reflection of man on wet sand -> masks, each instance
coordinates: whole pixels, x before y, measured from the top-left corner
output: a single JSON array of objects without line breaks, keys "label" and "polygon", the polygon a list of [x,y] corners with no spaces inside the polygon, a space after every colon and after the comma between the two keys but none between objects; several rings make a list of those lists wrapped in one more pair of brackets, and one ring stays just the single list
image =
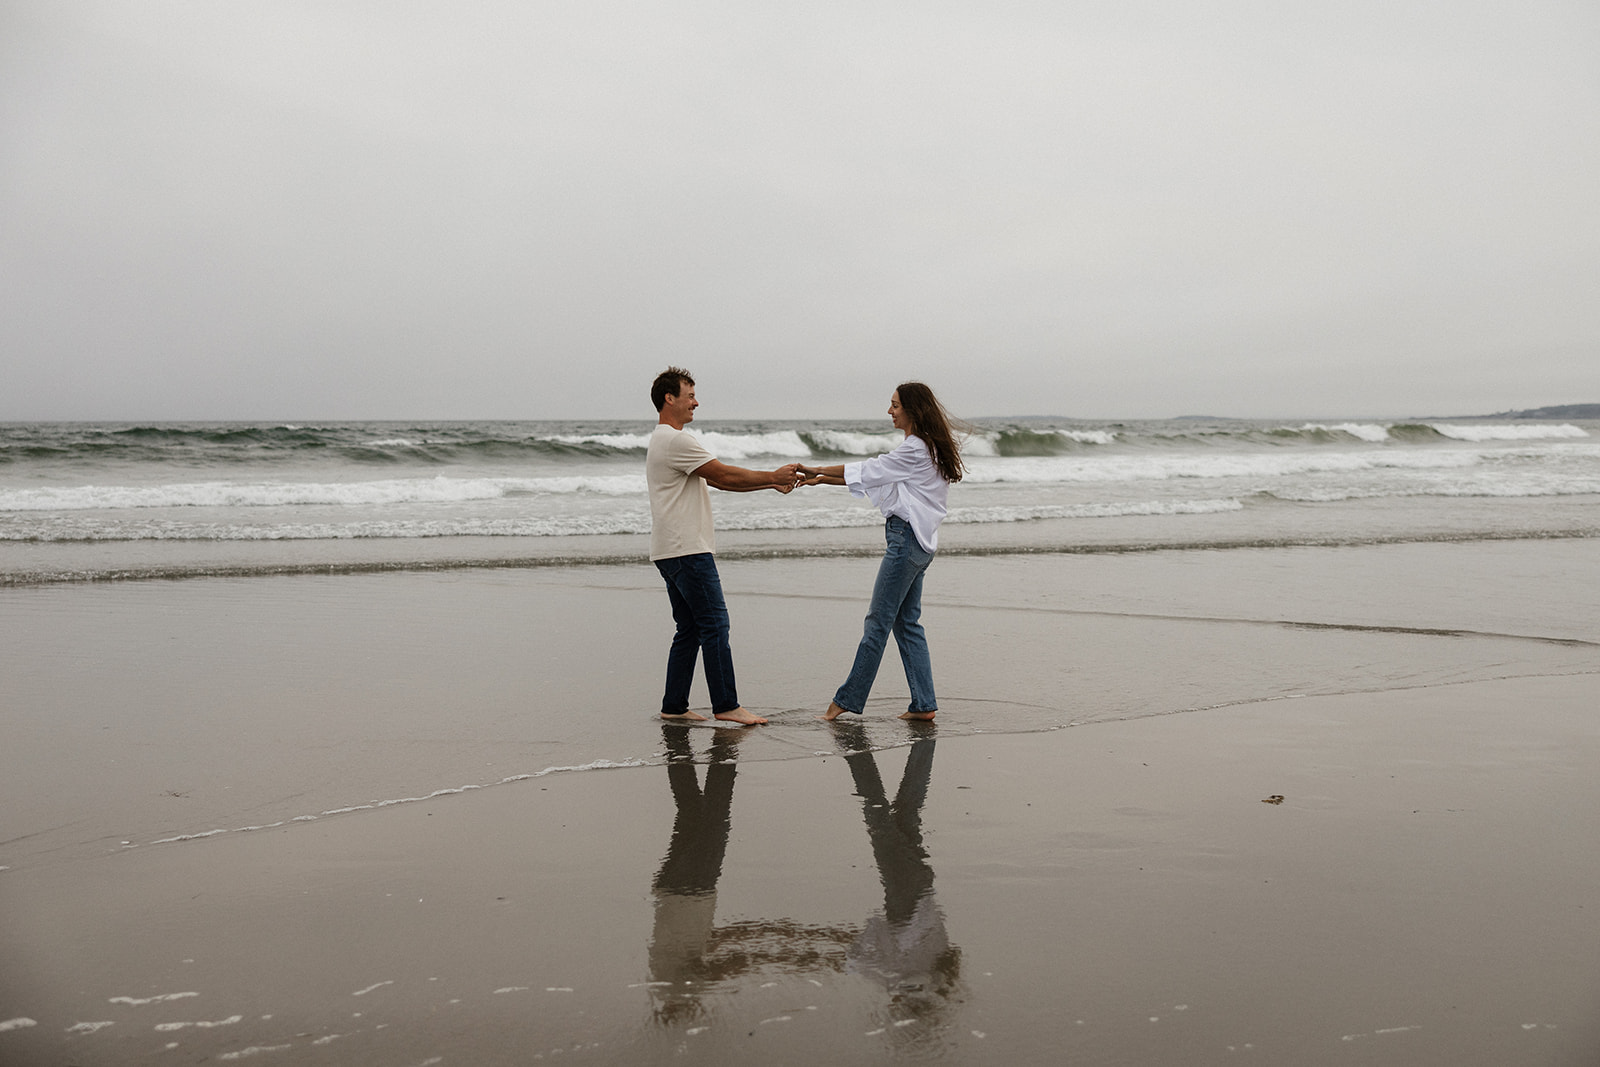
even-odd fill
[{"label": "reflection of man on wet sand", "polygon": [[957,989],[960,951],[949,943],[942,911],[934,898],[934,876],[921,835],[921,812],[928,790],[936,742],[932,735],[913,741],[895,799],[889,802],[864,730],[854,723],[838,727],[837,739],[853,777],[884,892],[883,912],[871,916],[849,950],[847,969],[872,977],[884,985],[901,1014],[935,1023]]},{"label": "reflection of man on wet sand", "polygon": [[658,1018],[665,1023],[680,1015],[694,1015],[698,1007],[694,984],[705,979],[704,955],[713,929],[717,886],[731,826],[731,802],[737,769],[733,754],[742,731],[718,730],[713,734],[703,791],[698,780],[687,729],[664,726],[669,782],[677,810],[670,846],[654,881],[655,910],[654,930],[647,954],[653,983],[671,983],[652,987],[657,994]]},{"label": "reflection of man on wet sand", "polygon": [[656,1021],[664,1025],[690,1021],[704,1012],[703,996],[733,979],[764,973],[811,974],[844,970],[846,948],[858,932],[852,927],[810,925],[787,919],[756,919],[715,925],[716,890],[731,829],[731,803],[736,772],[735,755],[743,731],[721,728],[712,733],[704,785],[700,785],[686,727],[663,724],[669,782],[677,809],[671,841],[654,882],[654,927],[647,953]]}]

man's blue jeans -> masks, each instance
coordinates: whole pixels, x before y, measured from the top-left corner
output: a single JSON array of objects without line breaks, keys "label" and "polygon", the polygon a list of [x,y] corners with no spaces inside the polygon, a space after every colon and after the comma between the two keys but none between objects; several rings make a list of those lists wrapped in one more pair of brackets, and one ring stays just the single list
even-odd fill
[{"label": "man's blue jeans", "polygon": [[715,715],[739,708],[729,637],[730,622],[715,561],[710,552],[657,560],[656,566],[665,579],[676,627],[669,654],[662,714],[682,714],[687,711],[697,655],[703,653],[705,675]]},{"label": "man's blue jeans", "polygon": [[937,711],[929,651],[920,617],[920,603],[924,574],[935,556],[921,546],[907,521],[897,517],[889,517],[885,523],[886,550],[878,572],[863,633],[850,675],[832,699],[839,708],[859,714],[863,709],[877,673],[889,634],[893,633],[901,655],[911,697],[908,710],[914,713]]}]

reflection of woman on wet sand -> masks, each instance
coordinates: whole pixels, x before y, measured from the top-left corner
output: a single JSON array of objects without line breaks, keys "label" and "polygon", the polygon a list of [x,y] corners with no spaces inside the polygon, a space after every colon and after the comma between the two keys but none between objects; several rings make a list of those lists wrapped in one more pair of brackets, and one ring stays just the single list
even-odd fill
[{"label": "reflection of woman on wet sand", "polygon": [[947,415],[932,391],[923,383],[907,382],[893,392],[888,411],[895,428],[904,432],[905,440],[892,451],[869,460],[826,467],[799,467],[806,484],[848,485],[853,495],[868,497],[885,516],[886,550],[876,579],[862,636],[849,676],[836,693],[823,718],[832,721],[845,712],[862,713],[891,631],[898,646],[912,698],[904,719],[932,720],[937,709],[930,657],[919,613],[924,575],[936,552],[938,529],[946,513],[949,483],[961,480],[964,468]]},{"label": "reflection of woman on wet sand", "polygon": [[892,1004],[913,1018],[934,1022],[950,1004],[959,981],[959,950],[949,943],[942,912],[934,897],[934,877],[922,839],[921,810],[928,790],[936,740],[930,736],[913,741],[895,799],[889,802],[872,752],[860,724],[841,725],[838,741],[854,779],[884,893],[884,912],[871,916],[848,952],[848,969],[874,977],[890,991]]}]

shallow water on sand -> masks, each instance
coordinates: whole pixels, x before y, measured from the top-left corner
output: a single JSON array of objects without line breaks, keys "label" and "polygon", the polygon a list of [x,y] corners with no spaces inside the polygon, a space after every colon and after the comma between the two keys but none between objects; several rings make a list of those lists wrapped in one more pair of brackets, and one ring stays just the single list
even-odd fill
[{"label": "shallow water on sand", "polygon": [[[0,1053],[23,1063],[129,1064],[250,1059],[297,1064],[746,1063],[1016,1062],[1381,1064],[1576,1063],[1595,1048],[1592,1009],[1600,931],[1582,909],[1600,872],[1592,850],[1550,847],[1550,806],[1594,810],[1599,729],[1572,723],[1573,679],[1534,679],[1244,707],[1150,722],[1105,723],[1052,737],[945,737],[934,727],[900,750],[871,752],[851,729],[832,734],[830,756],[801,762],[743,758],[760,733],[653,727],[668,764],[510,787],[284,829],[126,852],[94,862],[7,872],[0,885],[8,914]],[[1512,705],[1520,721],[1513,741],[1503,728]]]},{"label": "shallow water on sand", "polygon": [[[667,761],[652,727],[671,621],[653,569],[643,566],[32,587],[7,592],[0,670],[7,679],[11,742],[2,792],[13,823],[12,863],[307,820],[528,778]],[[1600,573],[1600,540],[941,559],[930,570],[924,608],[940,694],[940,734],[1021,733],[1326,694],[1440,686],[1483,679],[1593,671],[1600,656],[1600,600],[1573,576]],[[743,760],[806,758],[834,751],[831,729],[816,721],[852,656],[874,560],[732,561],[723,564],[743,700],[772,722],[740,745]],[[869,748],[904,746],[918,733],[895,717],[908,699],[895,651],[887,652],[862,728]]]}]

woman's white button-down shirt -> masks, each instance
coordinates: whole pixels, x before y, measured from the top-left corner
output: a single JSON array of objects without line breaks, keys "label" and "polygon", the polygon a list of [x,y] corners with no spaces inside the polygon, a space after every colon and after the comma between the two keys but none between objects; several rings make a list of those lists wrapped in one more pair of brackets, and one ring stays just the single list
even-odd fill
[{"label": "woman's white button-down shirt", "polygon": [[908,435],[903,442],[890,452],[868,460],[844,464],[844,479],[853,496],[868,498],[885,517],[898,516],[909,523],[920,545],[929,552],[936,551],[939,526],[946,515],[949,484],[935,466],[929,446],[919,437]]}]

